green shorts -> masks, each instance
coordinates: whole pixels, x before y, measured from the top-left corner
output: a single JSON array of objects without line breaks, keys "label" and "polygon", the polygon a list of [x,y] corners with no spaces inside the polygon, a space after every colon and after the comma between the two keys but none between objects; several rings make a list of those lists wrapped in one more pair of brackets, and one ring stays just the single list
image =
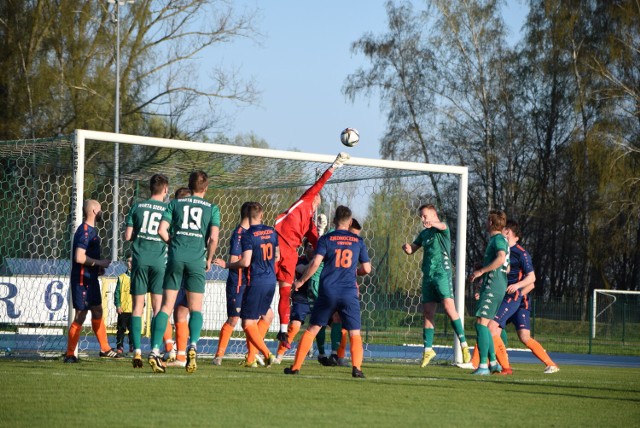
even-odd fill
[{"label": "green shorts", "polygon": [[481,295],[477,302],[476,317],[485,318],[491,320],[494,318],[501,304],[507,289],[507,283],[506,276],[497,278],[491,278],[485,275],[485,278],[479,294]]},{"label": "green shorts", "polygon": [[177,261],[169,258],[164,279],[164,290],[179,290],[184,280],[185,289],[190,292],[199,293],[204,293],[205,289],[205,275],[206,263],[204,259],[196,261]]},{"label": "green shorts", "polygon": [[454,298],[453,289],[452,276],[445,274],[427,277],[423,277],[422,286],[422,304],[434,302],[439,303],[446,298]]},{"label": "green shorts", "polygon": [[165,272],[165,262],[161,265],[145,266],[133,266],[131,274],[131,295],[144,295],[148,293],[163,295],[163,284]]}]

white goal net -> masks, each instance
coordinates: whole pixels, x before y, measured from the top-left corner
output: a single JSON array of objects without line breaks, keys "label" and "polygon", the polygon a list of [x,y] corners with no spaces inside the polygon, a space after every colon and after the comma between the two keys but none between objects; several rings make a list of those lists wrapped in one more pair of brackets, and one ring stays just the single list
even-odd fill
[{"label": "white goal net", "polygon": [[592,310],[590,321],[591,339],[597,341],[593,346],[601,345],[612,346],[627,346],[636,349],[640,340],[640,291],[594,289],[592,299]]},{"label": "white goal net", "polygon": [[[248,200],[260,201],[265,208],[265,224],[273,224],[275,217],[299,197],[333,161],[336,156],[273,150],[242,146],[181,141],[90,131],[79,130],[70,138],[0,142],[2,173],[0,177],[0,207],[3,219],[0,226],[0,348],[16,355],[58,356],[65,350],[67,328],[72,312],[69,307],[70,240],[74,230],[82,221],[82,200],[90,198],[101,201],[105,222],[98,226],[103,248],[103,257],[117,256],[102,279],[104,313],[112,344],[116,317],[112,294],[117,276],[124,271],[130,244],[121,242],[126,214],[133,203],[148,198],[148,180],[153,173],[162,173],[169,177],[171,195],[176,188],[185,186],[190,172],[200,168],[210,175],[208,198],[220,206],[221,214],[220,242],[216,257],[227,257],[229,237],[238,220],[240,204]],[[421,229],[417,208],[424,203],[434,203],[433,179],[437,181],[444,197],[439,209],[451,228],[454,247],[456,303],[460,313],[464,313],[467,169],[462,167],[358,158],[352,158],[348,165],[337,170],[322,191],[323,203],[319,210],[329,217],[337,205],[348,205],[363,226],[363,233],[372,261],[373,273],[360,279],[363,338],[365,342],[365,357],[404,360],[418,358],[421,352],[422,334],[420,254],[409,258],[400,250],[403,243],[412,241]],[[208,273],[204,307],[203,338],[199,344],[203,354],[215,352],[218,332],[226,317],[224,285],[227,272],[214,268]],[[459,349],[453,348],[454,336],[441,309],[437,318],[435,346],[442,360],[461,360]],[[79,348],[80,353],[93,352],[97,347],[88,316]],[[236,331],[227,351],[232,354],[244,354],[242,334]],[[114,146],[118,142],[120,155],[116,182],[114,176]]]}]

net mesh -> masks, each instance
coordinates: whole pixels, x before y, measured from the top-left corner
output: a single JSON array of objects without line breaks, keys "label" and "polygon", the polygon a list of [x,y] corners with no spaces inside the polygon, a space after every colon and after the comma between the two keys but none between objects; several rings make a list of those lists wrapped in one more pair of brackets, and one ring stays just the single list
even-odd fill
[{"label": "net mesh", "polygon": [[640,341],[640,292],[629,292],[619,293],[609,290],[596,290],[592,318],[595,314],[595,320],[592,319],[592,347],[598,348],[604,346],[611,348],[619,347],[623,348],[636,349]]},{"label": "net mesh", "polygon": [[[66,331],[69,313],[67,303],[72,225],[73,168],[74,156],[70,136],[52,139],[0,142],[2,169],[0,180],[0,206],[5,220],[0,227],[0,345],[16,354],[59,355],[66,349]],[[402,243],[412,242],[422,227],[415,211],[420,204],[431,201],[432,179],[427,172],[376,167],[346,166],[337,170],[322,191],[323,201],[318,212],[326,213],[329,219],[337,204],[348,205],[363,226],[362,234],[372,259],[373,273],[360,279],[363,336],[365,343],[365,357],[404,360],[418,359],[422,349],[421,280],[421,254],[408,258],[401,250]],[[265,207],[265,224],[273,224],[276,216],[294,202],[331,164],[312,160],[289,160],[120,143],[120,171],[118,183],[118,238],[123,236],[125,216],[131,204],[149,198],[148,179],[154,172],[168,175],[171,195],[178,187],[186,186],[189,173],[200,168],[210,175],[210,185],[206,198],[219,205],[221,213],[220,245],[215,256],[227,258],[229,237],[238,220],[240,204],[248,200],[258,201]],[[97,199],[106,215],[99,229],[104,257],[108,259],[113,244],[114,178],[114,142],[86,141],[82,199]],[[213,270],[208,275],[208,285],[204,303],[204,336],[200,346],[204,354],[216,352],[218,332],[226,318],[224,287],[226,273]],[[104,313],[110,334],[114,332],[116,320],[113,293],[117,276],[125,270],[124,260],[129,252],[129,243],[118,244],[118,261],[114,261],[102,279]],[[455,214],[457,207],[457,183],[454,176],[439,173],[436,178],[446,197],[442,211],[455,237]],[[436,323],[436,350],[441,361],[452,360],[453,333],[439,307]],[[87,320],[79,347],[80,353],[96,350],[97,344]],[[226,354],[241,355],[246,351],[241,332],[235,331]],[[276,314],[277,294],[273,306]]]}]

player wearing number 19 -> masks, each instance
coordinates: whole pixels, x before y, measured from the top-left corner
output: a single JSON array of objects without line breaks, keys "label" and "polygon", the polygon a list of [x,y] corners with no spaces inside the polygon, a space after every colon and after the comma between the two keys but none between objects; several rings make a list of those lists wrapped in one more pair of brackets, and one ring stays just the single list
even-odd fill
[{"label": "player wearing number 19", "polygon": [[152,309],[154,318],[160,309],[162,301],[163,285],[167,252],[165,243],[158,235],[159,224],[168,206],[164,201],[168,191],[168,179],[164,175],[156,174],[150,178],[149,187],[151,195],[150,199],[133,205],[128,214],[126,220],[125,240],[132,241],[132,259],[131,292],[133,305],[131,323],[131,328],[134,352],[132,363],[134,368],[142,368],[141,345],[142,317],[144,310],[146,294],[150,292]]},{"label": "player wearing number 19", "polygon": [[200,337],[203,322],[202,313],[202,305],[205,283],[205,272],[210,270],[212,260],[217,247],[220,222],[220,212],[218,206],[203,199],[208,189],[208,175],[203,171],[194,171],[189,178],[189,185],[192,195],[181,199],[175,199],[171,201],[168,208],[163,215],[158,232],[159,236],[168,244],[169,249],[167,266],[164,279],[162,307],[155,320],[151,338],[152,351],[147,360],[155,373],[165,373],[165,365],[159,354],[159,349],[170,315],[173,311],[177,295],[184,277],[187,300],[190,315],[189,322],[190,345],[187,350],[186,372],[191,373],[196,370],[197,343]]}]

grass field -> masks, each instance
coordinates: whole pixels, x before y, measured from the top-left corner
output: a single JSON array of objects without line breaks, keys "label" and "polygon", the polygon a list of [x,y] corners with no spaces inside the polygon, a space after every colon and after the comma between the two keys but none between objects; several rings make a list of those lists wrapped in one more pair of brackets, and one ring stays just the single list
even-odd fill
[{"label": "grass field", "polygon": [[38,361],[0,360],[0,426],[52,427],[89,425],[94,426],[266,426],[280,427],[333,426],[511,426],[637,426],[640,415],[640,370],[565,365],[557,375],[543,375],[541,365],[516,365],[513,377],[476,377],[457,367],[437,365],[422,369],[415,365],[383,364],[364,364],[363,369],[368,379],[352,379],[350,369],[321,367],[317,362],[308,359],[299,376],[282,375],[283,365],[270,368],[248,369],[239,367],[234,360],[225,361],[222,366],[213,367],[208,360],[201,360],[197,372],[189,376],[183,369],[171,367],[165,375],[152,374],[148,367],[133,371],[129,361],[103,361],[86,358],[78,365],[66,365],[57,360]]}]

